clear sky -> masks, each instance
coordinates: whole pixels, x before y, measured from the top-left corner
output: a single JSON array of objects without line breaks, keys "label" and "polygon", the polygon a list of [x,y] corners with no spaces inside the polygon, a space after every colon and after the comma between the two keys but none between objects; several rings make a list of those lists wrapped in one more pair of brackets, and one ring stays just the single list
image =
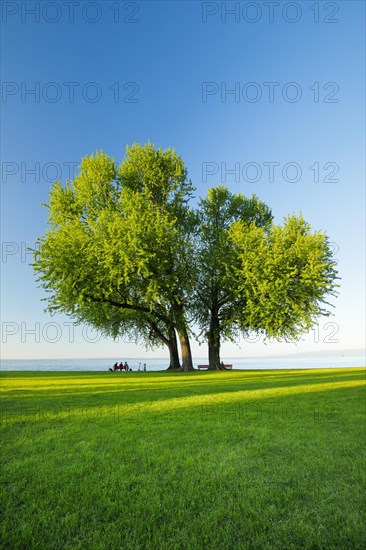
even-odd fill
[{"label": "clear sky", "polygon": [[[73,327],[67,317],[46,315],[42,291],[37,288],[26,247],[33,247],[37,237],[45,233],[47,212],[41,203],[46,202],[51,181],[68,179],[82,157],[100,149],[120,160],[124,156],[126,144],[150,141],[160,147],[174,147],[185,161],[198,196],[203,196],[208,188],[224,182],[232,191],[250,195],[254,192],[272,208],[277,223],[287,214],[301,212],[314,228],[326,230],[333,244],[341,278],[340,297],[334,301],[334,317],[319,320],[318,326],[298,345],[240,341],[240,346],[224,345],[223,357],[364,347],[364,297],[365,117],[365,5],[364,1],[318,2],[201,2],[197,1],[79,2],[2,2],[2,98],[1,192],[2,196],[2,358],[143,357],[144,349],[130,342],[112,342],[83,327]],[[205,356],[206,348],[192,343],[195,356]],[[157,350],[156,357],[166,354],[165,350]]]}]

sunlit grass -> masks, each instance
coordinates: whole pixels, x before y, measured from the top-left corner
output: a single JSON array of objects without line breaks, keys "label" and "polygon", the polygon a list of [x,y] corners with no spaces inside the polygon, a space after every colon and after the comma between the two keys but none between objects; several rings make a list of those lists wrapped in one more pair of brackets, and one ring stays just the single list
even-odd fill
[{"label": "sunlit grass", "polygon": [[26,373],[4,372],[1,377],[3,454],[2,509],[4,516],[2,539],[6,548],[264,548],[362,548],[365,536],[365,427],[365,369],[345,369],[171,373]]}]

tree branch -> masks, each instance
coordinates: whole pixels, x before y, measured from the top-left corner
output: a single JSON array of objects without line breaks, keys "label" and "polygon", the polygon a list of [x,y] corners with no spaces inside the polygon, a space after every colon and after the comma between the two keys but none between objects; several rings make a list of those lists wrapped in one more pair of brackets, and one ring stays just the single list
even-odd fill
[{"label": "tree branch", "polygon": [[[106,303],[119,308],[124,309],[136,311],[146,313],[150,315],[151,311],[149,308],[135,304],[130,304],[126,302],[121,303],[107,298],[97,298],[89,294],[85,294],[86,297],[92,301],[98,303]],[[154,311],[154,315],[160,320],[165,323],[170,323],[170,319],[167,317]]]},{"label": "tree branch", "polygon": [[168,346],[170,342],[168,338],[165,337],[158,327],[155,322],[149,319],[148,322],[150,326],[152,331],[156,334],[157,337],[161,339],[163,343],[164,343]]}]

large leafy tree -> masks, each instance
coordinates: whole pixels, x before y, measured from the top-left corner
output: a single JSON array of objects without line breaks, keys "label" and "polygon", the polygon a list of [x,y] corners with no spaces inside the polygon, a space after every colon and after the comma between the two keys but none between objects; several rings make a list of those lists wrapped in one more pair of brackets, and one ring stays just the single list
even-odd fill
[{"label": "large leafy tree", "polygon": [[240,310],[241,300],[233,283],[232,268],[238,261],[235,245],[230,232],[233,225],[240,220],[244,227],[249,227],[253,224],[265,230],[271,224],[272,216],[270,209],[255,196],[248,198],[241,194],[233,194],[225,187],[219,186],[209,190],[206,198],[200,201],[198,216],[199,222],[196,240],[196,276],[195,299],[193,303],[195,318],[203,336],[208,342],[209,365],[211,369],[220,369],[220,347],[223,340],[234,340],[237,336],[238,327],[237,316]]},{"label": "large leafy tree", "polygon": [[292,216],[286,219],[281,227],[274,225],[271,210],[255,196],[247,198],[240,194],[232,194],[224,187],[220,186],[209,190],[206,199],[200,202],[199,216],[200,222],[197,239],[197,280],[194,306],[197,322],[208,343],[209,364],[211,369],[221,369],[220,350],[222,340],[233,340],[238,334],[259,333],[277,338],[293,338],[310,328],[318,316],[330,314],[321,304],[326,304],[327,295],[335,294],[336,271],[327,237],[321,232],[312,232],[310,226],[300,217]]},{"label": "large leafy tree", "polygon": [[[76,180],[54,184],[50,192],[48,230],[39,240],[34,266],[41,284],[48,293],[48,310],[66,312],[77,321],[91,324],[108,336],[130,335],[151,348],[161,344],[169,347],[171,368],[193,369],[187,318],[193,319],[208,343],[210,369],[220,369],[220,348],[222,341],[253,331],[277,338],[294,337],[310,328],[317,316],[330,313],[323,308],[327,296],[335,293],[336,270],[327,238],[322,232],[313,232],[300,215],[287,218],[282,226],[274,226],[271,210],[254,195],[250,198],[231,193],[222,185],[210,191],[194,213],[189,205],[193,190],[182,159],[172,150],[160,150],[149,143],[144,146],[137,144],[127,148],[126,156],[120,165],[102,152],[83,159]],[[182,361],[180,366],[178,349],[179,339]]]},{"label": "large leafy tree", "polygon": [[49,203],[49,230],[39,241],[34,266],[41,284],[49,294],[47,299],[49,311],[62,311],[72,316],[79,322],[87,322],[98,328],[105,334],[115,336],[132,333],[150,347],[160,343],[168,346],[170,353],[170,367],[179,368],[177,334],[180,339],[182,352],[182,368],[187,371],[193,368],[186,317],[185,304],[191,283],[189,222],[192,215],[188,203],[192,190],[183,161],[172,149],[163,151],[150,144],[144,146],[136,144],[127,149],[127,155],[119,167],[104,152],[83,158],[78,176],[63,187],[59,181],[51,188]]},{"label": "large leafy tree", "polygon": [[195,225],[195,214],[188,205],[194,188],[187,176],[187,172],[183,160],[170,150],[162,151],[149,144],[144,147],[135,143],[131,148],[127,148],[127,155],[118,171],[124,188],[145,198],[151,206],[171,224],[164,229],[165,239],[156,238],[148,243],[154,250],[154,261],[149,264],[150,283],[146,289],[147,277],[143,279],[141,294],[150,296],[149,288],[152,284],[156,291],[152,303],[162,303],[169,308],[169,314],[179,339],[182,357],[182,370],[193,370],[193,365],[189,335],[189,327],[186,319],[188,302],[192,290],[194,267],[192,260],[193,256],[192,237]]}]

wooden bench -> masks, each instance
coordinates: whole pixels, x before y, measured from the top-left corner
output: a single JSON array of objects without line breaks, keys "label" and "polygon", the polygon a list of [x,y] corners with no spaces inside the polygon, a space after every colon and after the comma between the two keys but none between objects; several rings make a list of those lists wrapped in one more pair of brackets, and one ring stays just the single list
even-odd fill
[{"label": "wooden bench", "polygon": [[[209,367],[209,365],[197,365],[198,369],[208,369]],[[231,364],[223,364],[224,368],[228,369],[232,369],[233,365]]]},{"label": "wooden bench", "polygon": [[120,371],[124,370],[128,371],[129,369],[130,368],[126,365],[118,365],[112,368],[113,371]]}]

